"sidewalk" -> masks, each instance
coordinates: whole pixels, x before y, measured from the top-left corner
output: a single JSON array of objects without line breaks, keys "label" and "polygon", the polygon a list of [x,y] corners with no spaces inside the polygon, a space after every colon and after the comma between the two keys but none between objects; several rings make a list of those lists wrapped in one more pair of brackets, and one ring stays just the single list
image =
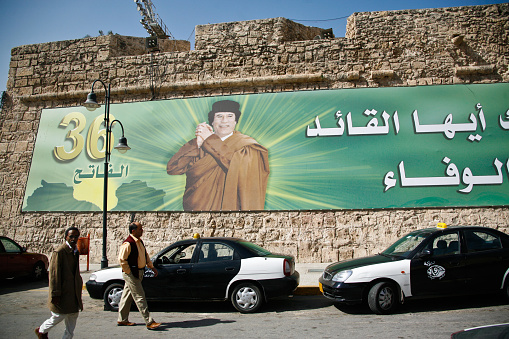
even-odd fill
[{"label": "sidewalk", "polygon": [[[330,263],[296,263],[296,269],[300,274],[300,283],[297,289],[294,293],[294,295],[320,295],[321,293],[318,286],[318,280],[320,276],[325,268]],[[81,272],[84,284],[88,281],[91,274],[96,271],[100,269],[100,264],[89,264],[89,271],[86,270],[86,265],[80,264]],[[86,289],[85,286],[82,288]]]},{"label": "sidewalk", "polygon": [[330,263],[296,263],[296,269],[300,274],[300,283],[297,289],[294,293],[296,295],[321,295],[319,288],[318,280],[324,270]]}]

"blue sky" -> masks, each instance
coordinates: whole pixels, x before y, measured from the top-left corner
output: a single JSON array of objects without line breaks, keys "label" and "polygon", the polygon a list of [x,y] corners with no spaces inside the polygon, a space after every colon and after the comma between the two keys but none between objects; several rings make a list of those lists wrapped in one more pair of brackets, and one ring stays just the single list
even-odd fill
[{"label": "blue sky", "polygon": [[[175,38],[181,40],[190,40],[194,49],[194,29],[196,25],[215,23],[283,17],[294,20],[306,25],[324,28],[333,28],[334,33],[338,38],[344,36],[346,28],[346,17],[356,12],[463,6],[497,3],[502,3],[507,1],[459,0],[353,0],[258,0],[254,1],[224,0],[209,1],[199,0],[176,1],[170,0],[152,0],[159,15]],[[11,49],[23,45],[82,38],[87,35],[98,36],[100,30],[130,36],[145,37],[149,35],[139,22],[141,17],[133,0],[0,0],[1,9],[0,22],[0,91],[6,90]]]}]

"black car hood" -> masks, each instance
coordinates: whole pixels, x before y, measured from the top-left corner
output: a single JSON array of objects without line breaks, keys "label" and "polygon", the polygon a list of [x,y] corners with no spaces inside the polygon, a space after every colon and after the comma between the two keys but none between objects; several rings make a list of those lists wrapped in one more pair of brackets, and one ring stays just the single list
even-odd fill
[{"label": "black car hood", "polygon": [[329,272],[335,272],[344,270],[353,269],[359,267],[394,261],[395,259],[387,256],[379,255],[370,256],[361,258],[347,260],[331,264],[331,265],[327,266],[325,270]]}]

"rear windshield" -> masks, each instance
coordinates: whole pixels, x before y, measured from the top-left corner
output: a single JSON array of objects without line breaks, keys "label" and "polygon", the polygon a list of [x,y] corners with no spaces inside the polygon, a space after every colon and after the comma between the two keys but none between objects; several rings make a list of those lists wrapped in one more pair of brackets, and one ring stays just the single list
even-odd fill
[{"label": "rear windshield", "polygon": [[246,248],[251,252],[259,256],[264,256],[269,255],[272,253],[271,252],[253,243],[246,241],[239,241],[239,245],[240,244]]}]

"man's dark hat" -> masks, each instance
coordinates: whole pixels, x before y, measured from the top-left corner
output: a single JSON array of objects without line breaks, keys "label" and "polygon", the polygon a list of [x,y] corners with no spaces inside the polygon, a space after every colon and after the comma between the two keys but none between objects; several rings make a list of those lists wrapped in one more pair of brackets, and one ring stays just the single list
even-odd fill
[{"label": "man's dark hat", "polygon": [[236,117],[236,121],[237,121],[241,114],[240,108],[240,104],[237,102],[229,100],[224,100],[216,102],[212,105],[212,109],[208,114],[209,122],[211,125],[214,118],[215,113],[222,112],[229,112],[234,113]]}]

